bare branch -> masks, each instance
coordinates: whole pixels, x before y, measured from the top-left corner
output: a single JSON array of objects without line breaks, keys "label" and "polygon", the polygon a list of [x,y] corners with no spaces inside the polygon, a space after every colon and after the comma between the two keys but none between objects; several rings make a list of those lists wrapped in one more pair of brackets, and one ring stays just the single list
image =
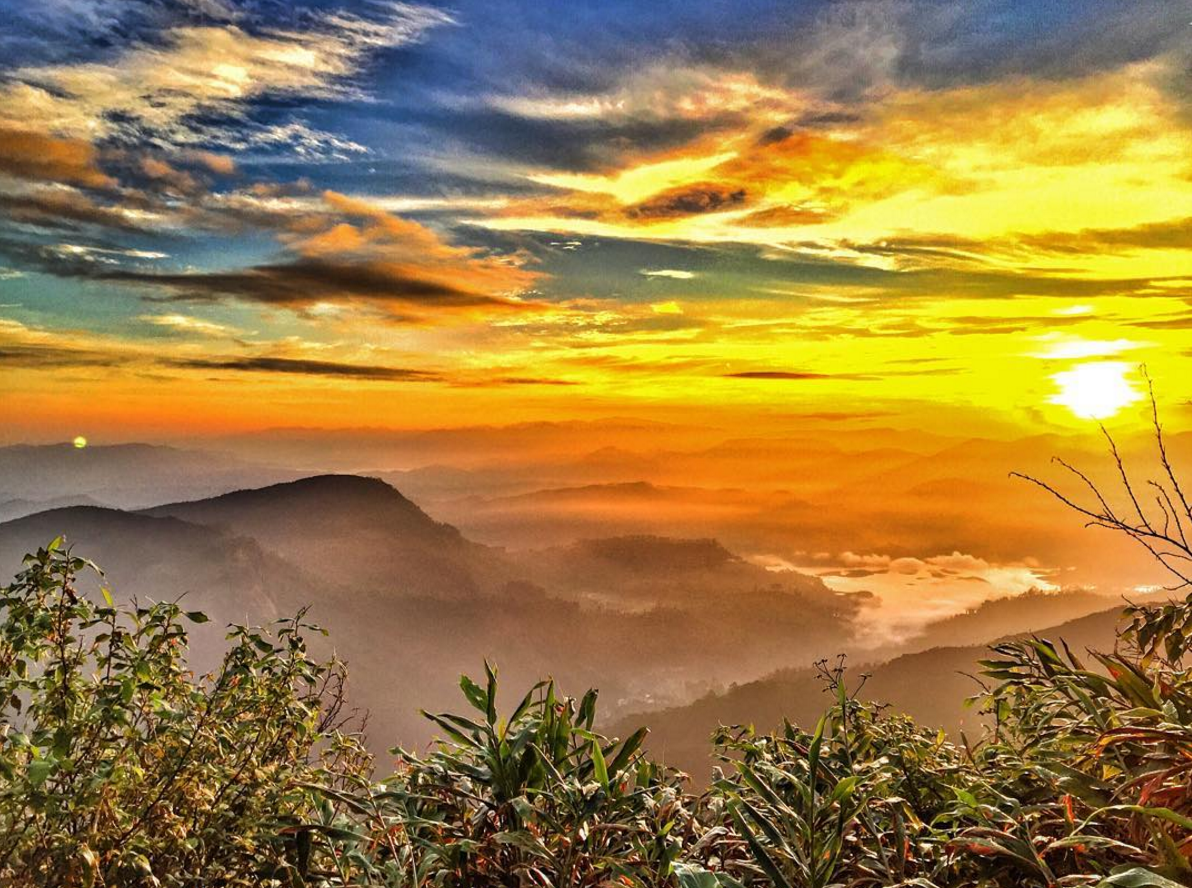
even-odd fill
[{"label": "bare branch", "polygon": [[1057,456],[1052,460],[1078,479],[1093,497],[1093,504],[1084,504],[1052,484],[1031,476],[1016,472],[1010,474],[1036,485],[1067,507],[1086,519],[1085,527],[1099,527],[1121,532],[1142,546],[1162,567],[1180,581],[1168,591],[1192,587],[1192,551],[1184,525],[1185,516],[1192,525],[1192,510],[1180,486],[1167,454],[1152,384],[1147,376],[1152,408],[1152,417],[1162,470],[1170,487],[1161,481],[1147,479],[1146,483],[1156,491],[1155,504],[1163,517],[1161,530],[1157,529],[1137,496],[1122,456],[1112,435],[1102,425],[1101,430],[1105,438],[1124,493],[1137,517],[1137,522],[1119,516],[1102,490],[1086,473]]}]

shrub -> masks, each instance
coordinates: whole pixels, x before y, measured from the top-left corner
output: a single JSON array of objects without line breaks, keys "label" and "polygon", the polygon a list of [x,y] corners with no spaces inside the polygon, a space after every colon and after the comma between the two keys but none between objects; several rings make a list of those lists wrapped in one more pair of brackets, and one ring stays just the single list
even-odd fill
[{"label": "shrub", "polygon": [[375,854],[351,875],[358,884],[429,886],[543,886],[575,888],[604,885],[652,886],[664,883],[693,828],[692,800],[684,794],[680,775],[647,760],[640,752],[644,729],[619,742],[594,733],[597,693],[592,690],[579,699],[559,695],[552,681],[533,686],[506,719],[498,715],[496,671],[488,666],[483,686],[464,676],[460,685],[473,714],[427,714],[444,736],[436,751],[424,758],[402,751],[398,772],[362,794],[327,793],[355,815],[356,829],[365,831]]},{"label": "shrub", "polygon": [[94,566],[63,548],[60,539],[25,559],[24,569],[0,595],[0,883],[13,886],[246,885],[290,884],[290,875],[308,865],[299,825],[308,820],[318,798],[305,786],[317,773],[352,773],[364,765],[358,745],[336,729],[343,673],[338,664],[314,662],[306,652],[302,616],[278,623],[274,634],[233,626],[223,664],[211,675],[196,677],[186,667],[187,623],[207,620],[170,602],[126,607],[95,603],[76,592],[75,575]]}]

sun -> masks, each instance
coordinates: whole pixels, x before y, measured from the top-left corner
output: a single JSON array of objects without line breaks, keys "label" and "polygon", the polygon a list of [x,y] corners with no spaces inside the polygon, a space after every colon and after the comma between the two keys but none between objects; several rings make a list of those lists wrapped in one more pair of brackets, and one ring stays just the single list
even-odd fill
[{"label": "sun", "polygon": [[1050,399],[1051,403],[1065,406],[1081,419],[1109,419],[1123,408],[1139,400],[1142,396],[1127,378],[1130,366],[1123,362],[1099,362],[1082,364],[1051,376],[1061,390]]},{"label": "sun", "polygon": [[79,435],[73,439],[72,443],[75,449],[84,449],[88,443],[86,436]]}]

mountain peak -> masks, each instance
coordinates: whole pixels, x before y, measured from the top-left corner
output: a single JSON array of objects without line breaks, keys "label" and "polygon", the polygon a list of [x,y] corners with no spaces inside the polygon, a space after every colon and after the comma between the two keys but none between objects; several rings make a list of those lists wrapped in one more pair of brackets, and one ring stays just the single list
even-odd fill
[{"label": "mountain peak", "polygon": [[306,527],[331,526],[347,531],[355,527],[446,539],[460,536],[455,528],[435,521],[396,489],[379,478],[348,474],[324,474],[275,484],[264,487],[240,490],[207,499],[163,505],[144,511],[153,515],[170,515],[198,523],[228,525],[255,536],[263,530],[263,522],[270,530],[297,525]]}]

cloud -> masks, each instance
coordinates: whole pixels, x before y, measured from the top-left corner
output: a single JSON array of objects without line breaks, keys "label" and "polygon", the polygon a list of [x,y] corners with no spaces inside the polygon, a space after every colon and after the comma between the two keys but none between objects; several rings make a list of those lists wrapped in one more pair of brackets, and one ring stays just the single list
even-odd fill
[{"label": "cloud", "polygon": [[304,31],[271,28],[255,34],[230,23],[172,27],[155,41],[134,44],[105,60],[14,69],[0,92],[0,122],[7,126],[86,140],[122,139],[168,145],[205,144],[222,130],[215,117],[241,115],[247,104],[268,97],[334,98],[357,94],[352,81],[373,51],[419,41],[429,29],[452,22],[449,14],[424,6],[392,4],[382,16],[366,18],[342,12],[323,13]]},{"label": "cloud", "polygon": [[187,334],[195,334],[214,337],[224,337],[236,335],[242,332],[235,328],[188,315],[176,314],[148,314],[138,316],[136,320],[154,326],[171,330],[175,332]]},{"label": "cloud", "polygon": [[0,209],[7,221],[55,229],[76,229],[80,226],[90,226],[131,232],[143,230],[145,218],[135,207],[97,200],[85,192],[66,187],[48,187],[25,191],[21,193],[0,193]]},{"label": "cloud", "polygon": [[286,254],[281,260],[228,270],[163,271],[120,265],[114,257],[157,258],[159,254],[78,247],[72,250],[44,249],[31,258],[49,272],[156,290],[170,299],[205,301],[231,299],[301,310],[350,305],[376,312],[378,317],[397,322],[418,322],[536,310],[540,306],[521,297],[542,275],[527,267],[529,255],[492,253],[448,243],[430,228],[387,212],[366,202],[328,191],[313,205],[273,205],[265,211],[250,203],[247,214],[239,213],[236,205],[221,205],[205,218],[206,208],[195,213],[207,225],[216,225],[220,219],[241,219],[249,225],[265,227],[280,239]]},{"label": "cloud", "polygon": [[483,388],[513,386],[571,386],[580,384],[574,381],[555,378],[494,373],[447,375],[436,371],[378,364],[367,364],[274,356],[247,356],[243,357],[185,358],[159,360],[161,365],[177,369],[225,372],[286,374],[383,382],[439,383],[461,388]]},{"label": "cloud", "polygon": [[524,376],[492,376],[494,377],[469,380],[458,380],[452,383],[456,387],[477,388],[511,386],[560,386],[565,387],[581,385],[578,381],[555,378]]},{"label": "cloud", "polygon": [[415,369],[373,365],[352,364],[328,361],[275,357],[238,357],[234,358],[190,358],[168,359],[161,362],[166,366],[183,369],[243,372],[294,374],[382,381],[417,382],[442,382],[442,377],[437,374]]},{"label": "cloud", "polygon": [[675,58],[664,62],[634,67],[611,89],[603,91],[554,92],[536,89],[522,95],[489,95],[483,99],[489,106],[517,116],[558,121],[583,120],[619,121],[629,119],[690,119],[703,122],[721,115],[736,114],[763,115],[778,120],[786,119],[810,105],[807,97],[781,87],[762,82],[755,72],[707,66],[684,65]]},{"label": "cloud", "polygon": [[747,188],[713,183],[696,183],[667,190],[623,209],[622,214],[629,219],[644,221],[666,220],[741,208],[746,204],[748,197]]},{"label": "cloud", "polygon": [[1083,229],[1071,232],[1062,231],[1025,235],[1018,238],[1018,242],[1030,248],[1062,253],[1082,254],[1099,252],[1108,249],[1171,249],[1192,250],[1192,216],[1122,228]]},{"label": "cloud", "polygon": [[104,352],[39,344],[20,344],[8,343],[0,340],[0,365],[13,368],[48,370],[56,369],[86,367],[113,367],[127,363],[127,359],[117,355]]},{"label": "cloud", "polygon": [[787,371],[760,370],[756,371],[743,371],[723,374],[723,378],[757,380],[783,380],[796,381],[819,380],[830,380],[844,378],[858,378],[853,376],[801,371]]},{"label": "cloud", "polygon": [[12,369],[51,370],[88,367],[105,368],[116,367],[130,362],[132,356],[96,337],[79,336],[72,333],[28,326],[16,321],[0,318],[0,365]]},{"label": "cloud", "polygon": [[767,228],[791,228],[817,224],[829,221],[835,217],[824,209],[786,204],[778,204],[752,212],[736,220],[736,224],[748,227]]},{"label": "cloud", "polygon": [[689,270],[665,269],[643,269],[639,272],[644,276],[652,278],[664,278],[678,280],[691,280],[698,276],[696,273]]},{"label": "cloud", "polygon": [[370,302],[390,308],[389,317],[394,320],[413,320],[405,312],[460,309],[521,310],[526,304],[514,300],[467,290],[442,281],[429,279],[399,264],[342,262],[319,258],[300,258],[289,262],[221,272],[159,273],[124,270],[99,273],[93,277],[99,280],[157,288],[173,292],[176,298],[204,301],[224,297],[294,308],[308,307],[322,303]]},{"label": "cloud", "polygon": [[[560,193],[511,201],[487,224],[500,226],[502,217],[532,229],[554,223],[558,230],[584,231],[582,224],[567,224],[567,220],[589,220],[606,226],[609,233],[629,234],[634,228],[719,216],[726,227],[715,239],[771,240],[765,229],[813,226],[838,219],[854,208],[910,191],[946,189],[952,185],[933,168],[911,156],[888,150],[877,139],[858,139],[851,130],[825,133],[812,130],[769,126],[769,120],[746,120],[725,137],[699,136],[683,146],[636,158],[629,164],[610,173],[577,175],[542,173],[532,175],[533,181],[559,189]],[[665,228],[668,235],[681,237],[684,230]]]},{"label": "cloud", "polygon": [[114,184],[113,180],[101,171],[97,165],[98,152],[88,140],[74,138],[61,138],[29,130],[0,126],[0,174],[19,179],[79,185],[95,188],[104,188]]}]

